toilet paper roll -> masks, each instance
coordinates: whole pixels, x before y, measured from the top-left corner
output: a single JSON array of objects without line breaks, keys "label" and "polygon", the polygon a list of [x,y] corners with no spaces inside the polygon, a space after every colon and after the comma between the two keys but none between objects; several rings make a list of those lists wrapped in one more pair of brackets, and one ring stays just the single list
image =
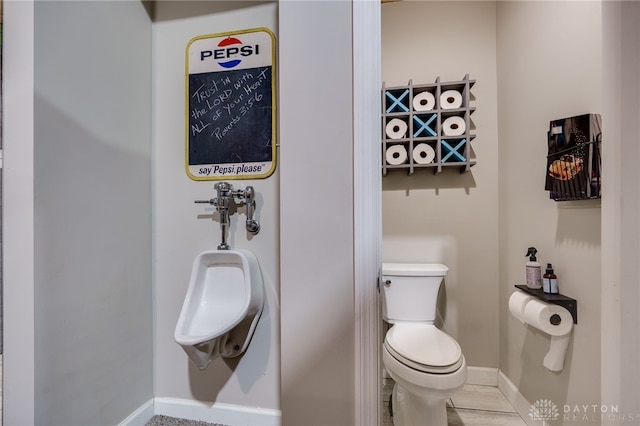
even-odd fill
[{"label": "toilet paper roll", "polygon": [[425,91],[416,95],[413,99],[412,103],[414,111],[425,111],[432,110],[435,106],[435,97],[431,92]]},{"label": "toilet paper roll", "polygon": [[435,152],[433,148],[429,144],[425,143],[420,143],[414,147],[413,152],[413,159],[415,163],[420,164],[428,164],[432,162],[435,158]]},{"label": "toilet paper roll", "polygon": [[444,120],[442,124],[443,133],[447,136],[458,136],[463,135],[466,131],[466,125],[465,120],[461,117],[457,116],[453,116]]},{"label": "toilet paper roll", "polygon": [[568,334],[561,336],[551,336],[550,350],[544,358],[543,363],[546,368],[552,371],[559,371],[563,370],[566,353],[571,335],[570,331]]},{"label": "toilet paper roll", "polygon": [[386,160],[388,164],[393,165],[399,165],[405,163],[407,159],[407,153],[406,148],[402,145],[393,145],[386,150]]},{"label": "toilet paper roll", "polygon": [[508,305],[511,313],[516,319],[520,320],[523,324],[525,323],[524,316],[524,309],[527,303],[532,300],[532,297],[525,293],[517,290],[518,291],[514,291],[510,297]]},{"label": "toilet paper roll", "polygon": [[385,129],[386,135],[391,139],[399,139],[403,138],[406,134],[408,127],[406,122],[398,118],[394,118],[388,122]]},{"label": "toilet paper roll", "polygon": [[447,90],[441,93],[440,100],[440,107],[443,109],[451,109],[460,108],[462,105],[462,97],[461,93],[456,90]]},{"label": "toilet paper roll", "polygon": [[552,336],[562,336],[571,332],[573,325],[573,318],[567,309],[557,305],[552,305],[536,300],[531,300],[525,305],[524,312],[524,318],[526,323]]}]

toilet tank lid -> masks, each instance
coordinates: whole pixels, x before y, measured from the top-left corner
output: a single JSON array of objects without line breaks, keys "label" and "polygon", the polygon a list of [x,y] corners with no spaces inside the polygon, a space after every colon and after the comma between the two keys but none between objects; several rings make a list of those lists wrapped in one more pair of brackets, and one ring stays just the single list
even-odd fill
[{"label": "toilet tank lid", "polygon": [[383,263],[382,270],[382,275],[403,276],[444,276],[448,273],[448,268],[446,265],[435,263]]}]

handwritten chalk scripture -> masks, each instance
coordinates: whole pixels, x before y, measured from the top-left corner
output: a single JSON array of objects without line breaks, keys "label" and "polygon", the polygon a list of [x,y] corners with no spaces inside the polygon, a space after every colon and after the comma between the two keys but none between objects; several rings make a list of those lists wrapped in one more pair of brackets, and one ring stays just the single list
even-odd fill
[{"label": "handwritten chalk scripture", "polygon": [[186,71],[186,97],[185,101],[186,117],[186,173],[192,180],[257,179],[269,177],[276,168],[276,124],[275,107],[276,103],[274,65],[275,47],[274,34],[265,27],[228,33],[200,36],[193,38],[187,46]]}]

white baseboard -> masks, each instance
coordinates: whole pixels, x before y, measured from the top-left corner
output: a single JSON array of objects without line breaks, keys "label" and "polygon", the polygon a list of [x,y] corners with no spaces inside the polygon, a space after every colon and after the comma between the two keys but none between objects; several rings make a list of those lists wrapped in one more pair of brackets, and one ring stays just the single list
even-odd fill
[{"label": "white baseboard", "polygon": [[187,419],[203,421],[213,423],[219,423],[230,426],[280,426],[281,422],[281,410],[257,408],[219,403],[205,403],[197,401],[173,398],[155,398],[155,414]]},{"label": "white baseboard", "polygon": [[155,415],[163,415],[172,417],[212,423],[218,423],[230,426],[281,426],[281,411],[279,410],[248,407],[221,403],[205,403],[197,401],[173,398],[156,398],[149,401],[139,408],[118,426],[143,426]]},{"label": "white baseboard", "polygon": [[[197,401],[173,398],[155,398],[142,405],[122,422],[118,426],[143,426],[155,415],[161,415],[223,424],[231,426],[281,426],[281,410],[257,408],[218,403],[209,404]],[[529,425],[538,425],[529,418],[529,412],[531,405],[502,371],[496,368],[480,367],[468,367],[467,384],[476,385],[497,386],[521,417]]]},{"label": "white baseboard", "polygon": [[151,399],[136,410],[117,426],[143,426],[153,417],[154,413],[154,401],[155,400]]},{"label": "white baseboard", "polygon": [[467,366],[467,379],[466,383],[471,385],[498,386],[498,368],[479,367]]},{"label": "white baseboard", "polygon": [[518,413],[523,420],[529,425],[540,425],[540,422],[532,420],[529,415],[532,405],[519,391],[515,384],[514,385],[502,371],[498,371],[498,388]]}]

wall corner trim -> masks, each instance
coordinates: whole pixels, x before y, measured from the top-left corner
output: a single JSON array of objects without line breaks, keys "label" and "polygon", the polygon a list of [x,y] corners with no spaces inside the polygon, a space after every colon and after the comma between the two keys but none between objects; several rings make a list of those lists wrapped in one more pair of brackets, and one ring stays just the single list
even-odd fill
[{"label": "wall corner trim", "polygon": [[155,409],[154,406],[154,399],[152,398],[137,409],[121,422],[117,426],[143,426],[153,417]]}]

